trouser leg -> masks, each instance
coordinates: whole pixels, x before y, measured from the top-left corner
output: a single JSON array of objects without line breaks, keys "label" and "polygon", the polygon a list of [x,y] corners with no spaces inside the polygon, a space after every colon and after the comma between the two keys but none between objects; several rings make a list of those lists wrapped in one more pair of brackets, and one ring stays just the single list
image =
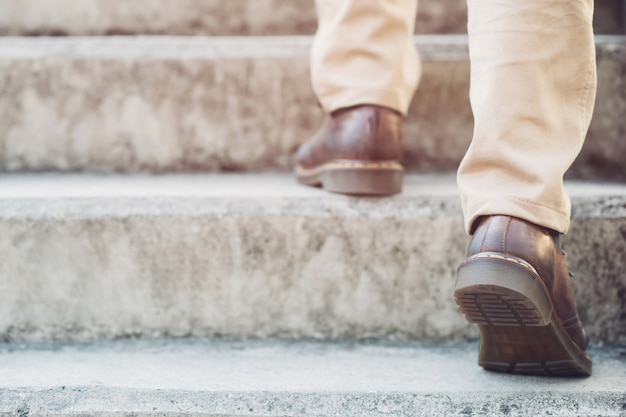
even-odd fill
[{"label": "trouser leg", "polygon": [[580,151],[591,119],[596,88],[595,48],[592,28],[593,0],[468,0],[469,17],[468,24],[471,65],[471,82],[470,99],[475,120],[474,136],[470,147],[459,168],[458,181],[464,212],[466,229],[470,232],[474,221],[482,215],[497,214],[511,215],[563,233],[569,228],[570,202],[563,189],[563,175]]},{"label": "trouser leg", "polygon": [[311,54],[311,70],[313,89],[325,111],[330,112],[342,108],[363,104],[372,104],[388,107],[406,114],[412,97],[418,83],[420,72],[420,66],[415,47],[412,40],[417,4],[417,0],[316,0],[319,24]]}]

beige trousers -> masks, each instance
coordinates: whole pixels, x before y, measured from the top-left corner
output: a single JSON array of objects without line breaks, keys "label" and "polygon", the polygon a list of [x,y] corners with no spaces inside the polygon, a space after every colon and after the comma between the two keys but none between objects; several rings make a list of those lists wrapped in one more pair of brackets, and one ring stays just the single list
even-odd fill
[{"label": "beige trousers", "polygon": [[[459,168],[458,181],[467,232],[478,217],[491,214],[511,215],[565,233],[569,227],[570,202],[563,188],[563,175],[580,151],[591,119],[596,87],[595,48],[592,28],[593,0],[468,0],[468,26],[471,67],[470,99],[475,122],[472,142]],[[312,80],[314,91],[326,111],[362,104],[378,104],[406,113],[419,79],[419,61],[411,38],[417,0],[317,0],[319,26],[312,50]]]}]

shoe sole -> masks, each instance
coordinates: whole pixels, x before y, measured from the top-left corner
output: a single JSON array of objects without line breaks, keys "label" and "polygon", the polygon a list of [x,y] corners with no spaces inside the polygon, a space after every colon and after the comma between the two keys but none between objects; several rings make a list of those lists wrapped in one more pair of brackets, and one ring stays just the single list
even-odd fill
[{"label": "shoe sole", "polygon": [[352,195],[380,196],[396,194],[402,192],[403,169],[402,165],[395,161],[350,161],[336,160],[312,169],[307,169],[300,166],[296,167],[296,176],[299,182],[306,185],[321,187],[330,192]]},{"label": "shoe sole", "polygon": [[486,253],[469,258],[459,267],[454,295],[456,302],[469,322],[478,325],[481,335],[479,365],[488,370],[518,374],[552,376],[590,376],[592,368],[592,360],[569,336],[565,329],[554,314],[554,306],[539,276],[532,266],[522,259],[496,253]]}]

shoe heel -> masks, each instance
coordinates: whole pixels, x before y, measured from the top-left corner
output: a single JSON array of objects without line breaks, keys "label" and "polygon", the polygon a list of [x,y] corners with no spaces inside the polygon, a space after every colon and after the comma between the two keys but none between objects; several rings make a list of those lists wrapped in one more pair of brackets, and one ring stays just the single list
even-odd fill
[{"label": "shoe heel", "polygon": [[553,308],[534,268],[521,259],[498,253],[483,253],[467,260],[459,267],[455,289],[455,300],[469,322],[477,324],[481,335],[481,339],[478,363],[487,370],[529,375],[556,376],[590,376],[592,367],[592,359],[573,342],[558,320],[553,320]]},{"label": "shoe heel", "polygon": [[325,189],[332,192],[353,195],[369,195],[378,196],[396,194],[402,191],[403,169],[360,168],[359,168],[348,168],[332,169],[324,171],[320,178]]},{"label": "shoe heel", "polygon": [[536,272],[522,260],[512,257],[496,254],[489,254],[476,259],[471,258],[459,267],[454,296],[457,304],[469,322],[481,325],[504,326],[518,327],[523,326],[546,326],[552,321],[552,309],[545,293],[537,278]]}]

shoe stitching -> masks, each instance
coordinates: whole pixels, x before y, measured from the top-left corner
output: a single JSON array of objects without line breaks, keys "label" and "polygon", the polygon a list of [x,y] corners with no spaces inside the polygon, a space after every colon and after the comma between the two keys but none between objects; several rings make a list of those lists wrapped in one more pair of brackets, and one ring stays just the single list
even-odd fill
[{"label": "shoe stitching", "polygon": [[514,263],[520,265],[536,274],[537,273],[534,267],[525,261],[516,258],[493,254],[478,254],[471,257],[468,261],[473,261],[477,259],[495,259],[502,260]]},{"label": "shoe stitching", "polygon": [[487,235],[492,221],[493,217],[489,217],[486,225],[486,229],[483,235],[483,236],[480,249],[481,253],[484,249],[484,247]]},{"label": "shoe stitching", "polygon": [[301,175],[311,175],[320,173],[327,170],[346,169],[357,169],[380,170],[386,170],[403,171],[402,165],[395,161],[380,161],[376,162],[364,161],[334,161],[336,162],[331,162],[312,168],[305,168],[301,166],[297,166],[296,169],[297,173]]},{"label": "shoe stitching", "polygon": [[504,228],[502,240],[502,250],[505,254],[507,252],[506,247],[506,242],[508,235],[508,231],[513,218],[509,217],[507,220],[507,221]]},{"label": "shoe stitching", "polygon": [[328,169],[355,168],[378,169],[388,169],[401,170],[402,168],[398,162],[394,161],[379,161],[375,162],[365,161],[337,161],[325,164],[321,167]]},{"label": "shoe stitching", "polygon": [[565,328],[582,327],[582,323],[581,323],[579,318],[578,315],[576,315],[566,320],[562,320],[562,324]]}]

